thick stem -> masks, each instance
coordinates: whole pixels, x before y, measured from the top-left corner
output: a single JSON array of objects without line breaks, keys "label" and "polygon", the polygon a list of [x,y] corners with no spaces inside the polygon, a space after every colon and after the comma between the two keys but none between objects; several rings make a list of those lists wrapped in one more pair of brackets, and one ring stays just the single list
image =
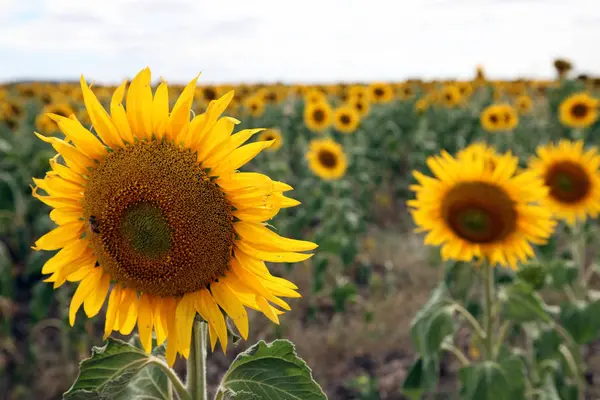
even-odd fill
[{"label": "thick stem", "polygon": [[189,357],[187,361],[187,390],[191,395],[191,400],[207,400],[206,371],[207,339],[207,333],[208,327],[207,323],[203,321],[195,320],[193,325],[192,340]]},{"label": "thick stem", "polygon": [[490,361],[494,359],[493,352],[494,354],[493,341],[493,318],[492,313],[494,290],[494,277],[493,268],[488,261],[484,261],[482,267],[483,267],[484,285],[484,322],[485,336],[484,340],[486,353],[486,360]]}]

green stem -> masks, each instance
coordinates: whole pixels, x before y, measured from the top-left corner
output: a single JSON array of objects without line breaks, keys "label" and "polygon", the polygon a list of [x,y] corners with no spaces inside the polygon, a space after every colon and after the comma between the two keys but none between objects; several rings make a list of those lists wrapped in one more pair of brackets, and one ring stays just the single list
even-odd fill
[{"label": "green stem", "polygon": [[493,268],[488,261],[484,261],[482,267],[483,267],[484,285],[484,322],[485,336],[484,340],[486,352],[486,360],[490,361],[493,360],[493,318],[492,313],[494,290],[494,279]]},{"label": "green stem", "polygon": [[206,370],[207,340],[207,331],[208,327],[207,323],[203,321],[195,320],[193,325],[192,340],[189,357],[187,361],[187,389],[191,395],[191,400],[207,400]]},{"label": "green stem", "polygon": [[501,327],[500,327],[496,345],[494,352],[494,357],[497,357],[500,351],[501,346],[504,342],[506,336],[512,327],[512,323],[509,321],[505,321]]},{"label": "green stem", "polygon": [[461,362],[462,366],[468,366],[470,363],[468,359],[457,347],[452,344],[448,343],[443,343],[441,347],[445,350],[450,352],[454,354],[460,362]]},{"label": "green stem", "polygon": [[585,230],[584,223],[578,221],[573,228],[572,235],[572,257],[579,271],[579,282],[585,289],[586,285],[585,279],[586,271],[586,259],[585,255],[586,249],[586,243]]},{"label": "green stem", "polygon": [[482,327],[471,313],[465,308],[460,304],[456,302],[451,303],[452,310],[456,311],[466,318],[467,320],[475,331],[478,336],[482,339],[485,337],[485,333]]},{"label": "green stem", "polygon": [[180,400],[193,400],[186,388],[173,369],[172,369],[163,361],[158,358],[154,358],[149,362],[157,366],[166,374],[173,386]]}]

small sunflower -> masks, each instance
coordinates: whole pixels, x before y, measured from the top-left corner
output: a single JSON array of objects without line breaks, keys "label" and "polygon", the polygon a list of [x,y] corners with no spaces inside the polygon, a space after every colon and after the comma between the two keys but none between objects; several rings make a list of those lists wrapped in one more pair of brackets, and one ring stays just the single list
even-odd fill
[{"label": "small sunflower", "polygon": [[515,270],[519,261],[524,262],[535,255],[531,244],[543,244],[551,236],[555,224],[551,212],[537,203],[548,193],[540,178],[530,172],[516,174],[518,159],[510,154],[494,157],[496,167],[493,171],[487,168],[483,157],[465,157],[455,158],[445,152],[440,156],[429,157],[427,163],[435,177],[429,177],[415,170],[414,175],[419,184],[410,186],[416,194],[416,199],[407,202],[418,231],[427,232],[425,244],[440,246],[443,260],[453,259],[466,262],[476,259],[485,259],[493,265],[509,266]]},{"label": "small sunflower", "polygon": [[306,125],[311,131],[318,132],[323,132],[331,125],[332,121],[332,116],[333,112],[331,106],[325,101],[314,103],[306,103],[304,111],[304,121]]},{"label": "small sunflower", "polygon": [[396,90],[397,92],[397,97],[402,100],[405,100],[413,98],[415,94],[415,91],[412,85],[408,83],[403,83],[399,85],[398,86]]},{"label": "small sunflower", "polygon": [[525,115],[530,113],[533,107],[533,101],[530,96],[524,95],[520,95],[522,96],[517,97],[515,101],[515,106],[518,111],[520,115]]},{"label": "small sunflower", "polygon": [[454,84],[449,84],[441,88],[439,96],[439,101],[444,105],[451,108],[456,106],[460,104],[463,100],[460,90],[458,86]]},{"label": "small sunflower", "polygon": [[571,95],[564,100],[559,107],[559,118],[561,123],[567,127],[576,128],[583,128],[588,127],[598,120],[598,101],[584,92]]},{"label": "small sunflower", "polygon": [[425,98],[420,98],[422,99],[417,100],[415,104],[415,110],[418,114],[422,114],[423,113],[428,109],[430,105],[428,100]]},{"label": "small sunflower", "polygon": [[304,98],[306,103],[309,104],[314,104],[327,102],[327,98],[325,94],[323,92],[316,88],[312,88],[305,93]]},{"label": "small sunflower", "polygon": [[42,133],[47,134],[58,131],[58,126],[50,116],[53,114],[68,118],[75,113],[74,109],[70,105],[66,103],[59,103],[57,104],[50,104],[44,107],[41,112],[36,118],[36,129]]},{"label": "small sunflower", "polygon": [[364,117],[369,114],[370,110],[370,104],[367,97],[350,97],[347,101],[347,105],[355,109],[358,113],[361,118]]},{"label": "small sunflower", "polygon": [[264,114],[265,104],[260,96],[252,96],[247,98],[244,104],[245,108],[249,113],[252,117],[256,118],[260,117]]},{"label": "small sunflower", "polygon": [[585,151],[583,141],[572,142],[565,140],[560,140],[558,145],[550,144],[538,147],[537,156],[532,158],[529,164],[529,168],[543,179],[549,191],[543,202],[557,217],[566,221],[570,224],[574,224],[577,220],[584,221],[587,216],[595,218],[600,210],[600,158],[595,147]]},{"label": "small sunflower", "polygon": [[466,99],[470,98],[473,92],[473,86],[471,82],[459,82],[455,84],[458,88],[462,99]]},{"label": "small sunflower", "polygon": [[258,141],[272,141],[272,145],[264,151],[273,152],[279,150],[283,144],[283,140],[281,132],[277,129],[267,129],[259,134]]},{"label": "small sunflower", "polygon": [[513,130],[518,124],[519,120],[516,110],[511,106],[507,104],[502,103],[500,104],[493,104],[485,108],[480,115],[480,121],[483,128],[488,132],[498,132],[503,131],[505,132]]},{"label": "small sunflower", "polygon": [[370,100],[374,103],[387,103],[391,102],[394,98],[394,91],[391,85],[381,82],[375,82],[370,84],[368,88],[369,92],[369,96]]},{"label": "small sunflower", "polygon": [[335,109],[333,117],[333,123],[336,130],[343,133],[351,133],[355,131],[360,123],[360,116],[357,110],[351,106],[342,106]]},{"label": "small sunflower", "polygon": [[348,98],[354,98],[367,99],[368,101],[369,95],[369,90],[367,87],[359,85],[354,85],[349,87],[348,86],[347,92]]},{"label": "small sunflower", "polygon": [[325,180],[337,180],[344,176],[347,168],[347,163],[345,154],[341,145],[330,139],[315,139],[310,142],[309,146],[309,150],[306,156],[310,168],[314,174]]},{"label": "small sunflower", "polygon": [[[127,336],[137,324],[142,347],[151,351],[154,331],[159,345],[168,338],[166,357],[169,364],[173,364],[178,353],[187,358],[190,350],[192,324],[197,313],[208,323],[212,349],[219,339],[224,351],[229,340],[223,312],[230,316],[243,338],[248,336],[247,307],[260,311],[276,324],[281,313],[290,307],[279,297],[299,297],[294,284],[270,274],[264,262],[299,262],[312,256],[303,252],[316,248],[313,243],[281,237],[267,227],[265,222],[275,216],[281,208],[296,206],[298,202],[283,195],[292,187],[255,172],[237,172],[240,168],[273,142],[244,143],[261,129],[244,130],[231,134],[238,120],[221,116],[234,95],[232,91],[209,104],[207,112],[189,119],[197,78],[190,81],[170,110],[167,84],[163,81],[152,94],[150,69],[146,68],[133,79],[125,97],[126,82],[119,86],[112,97],[109,116],[82,76],[81,83],[85,104],[96,133],[90,132],[76,120],[50,114],[68,140],[38,135],[40,139],[51,144],[59,154],[50,160],[51,171],[42,179],[34,179],[33,196],[53,208],[49,217],[59,226],[35,241],[35,250],[59,251],[43,265],[42,274],[52,274],[45,280],[59,287],[67,281],[80,282],[69,307],[69,321],[72,326],[81,305],[89,318],[98,314],[108,296],[105,337],[115,330]],[[127,108],[121,104],[126,97]]]}]

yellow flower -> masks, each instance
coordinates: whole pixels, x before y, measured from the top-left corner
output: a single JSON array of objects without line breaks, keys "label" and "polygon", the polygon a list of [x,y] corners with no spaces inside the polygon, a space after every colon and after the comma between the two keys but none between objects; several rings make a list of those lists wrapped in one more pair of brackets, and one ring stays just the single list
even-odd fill
[{"label": "yellow flower", "polygon": [[133,79],[125,97],[126,82],[117,88],[110,103],[110,116],[81,77],[81,84],[86,107],[94,126],[95,135],[75,120],[51,114],[68,141],[39,135],[40,139],[51,144],[64,161],[63,165],[57,157],[50,160],[51,171],[42,179],[34,179],[33,196],[53,208],[49,217],[59,226],[35,241],[35,250],[59,251],[44,264],[42,273],[51,275],[45,280],[59,287],[67,281],[80,282],[70,303],[69,318],[71,326],[81,305],[89,318],[97,315],[108,296],[105,337],[115,330],[127,336],[137,324],[141,345],[148,352],[152,349],[153,330],[159,345],[168,338],[166,354],[167,362],[172,365],[178,353],[187,358],[189,354],[192,326],[196,313],[208,322],[212,349],[219,339],[224,350],[228,341],[226,324],[222,311],[230,316],[243,338],[248,336],[247,307],[260,311],[277,324],[280,314],[290,306],[279,297],[299,297],[294,284],[270,274],[264,262],[299,262],[312,256],[304,252],[316,248],[313,243],[285,238],[270,230],[265,222],[275,216],[281,208],[296,206],[298,202],[283,195],[292,187],[255,172],[237,172],[240,168],[273,142],[244,143],[261,129],[244,130],[232,135],[237,120],[220,116],[233,97],[233,91],[210,103],[207,112],[189,120],[197,79],[190,81],[170,110],[167,83],[163,81],[152,94],[150,69],[146,68]]},{"label": "yellow flower", "polygon": [[495,169],[486,168],[485,157],[454,157],[443,151],[441,156],[430,157],[427,163],[434,176],[429,177],[415,170],[414,175],[419,184],[410,186],[416,194],[416,199],[407,202],[418,231],[427,232],[425,244],[440,246],[443,260],[453,259],[467,262],[476,259],[485,259],[493,265],[498,264],[516,269],[518,261],[523,262],[535,255],[531,244],[543,244],[551,235],[555,224],[551,212],[537,203],[548,193],[540,178],[530,172],[515,174],[518,164],[517,158],[508,153],[494,158]]},{"label": "yellow flower", "polygon": [[533,103],[532,98],[526,95],[520,95],[515,101],[515,106],[518,111],[521,115],[525,115],[530,113],[533,107]]},{"label": "yellow flower", "polygon": [[471,83],[469,82],[460,82],[456,83],[456,85],[458,87],[461,97],[462,100],[470,98],[473,92],[473,87]]},{"label": "yellow flower", "polygon": [[317,89],[314,88],[307,91],[304,97],[307,105],[309,104],[326,103],[327,101],[325,94],[321,91]]},{"label": "yellow flower", "polygon": [[567,127],[576,128],[585,128],[595,123],[598,118],[598,101],[587,94],[582,92],[571,95],[562,102],[559,107],[559,118],[561,123]]},{"label": "yellow flower", "polygon": [[355,96],[357,97],[350,97],[347,102],[347,105],[354,108],[358,113],[361,118],[364,117],[369,114],[370,110],[370,105],[367,97],[361,97]]},{"label": "yellow flower", "polygon": [[42,133],[47,134],[58,131],[58,127],[56,123],[51,119],[49,115],[54,114],[64,117],[69,117],[75,113],[74,109],[70,105],[66,103],[60,103],[56,104],[50,104],[44,107],[42,111],[36,118],[36,128]]},{"label": "yellow flower", "polygon": [[360,116],[357,110],[350,106],[342,106],[334,110],[333,121],[335,129],[340,132],[345,133],[351,133],[355,131],[360,123]]},{"label": "yellow flower", "polygon": [[537,148],[537,156],[531,159],[529,165],[530,169],[541,177],[549,189],[548,195],[544,199],[543,204],[553,212],[557,217],[566,221],[570,224],[574,224],[577,220],[584,221],[588,216],[595,218],[600,210],[600,158],[595,147],[585,151],[583,141],[572,142],[562,139],[556,146],[551,143]]},{"label": "yellow flower", "polygon": [[460,104],[463,99],[460,90],[458,86],[453,84],[445,85],[440,91],[439,100],[440,98],[441,103],[447,107],[454,107]]},{"label": "yellow flower", "polygon": [[264,102],[260,96],[253,96],[246,99],[246,100],[244,105],[246,109],[250,114],[253,117],[257,118],[263,115],[265,106]]},{"label": "yellow flower", "polygon": [[281,132],[277,129],[267,129],[259,134],[258,141],[273,141],[272,145],[264,150],[271,152],[277,151],[281,148],[283,144],[283,140]]},{"label": "yellow flower", "polygon": [[493,104],[485,108],[480,115],[480,121],[483,128],[488,132],[511,131],[518,125],[519,119],[515,109],[510,105],[502,103],[503,104]]},{"label": "yellow flower", "polygon": [[354,98],[365,99],[368,101],[369,97],[370,97],[368,88],[364,86],[357,85],[353,85],[348,88],[347,91],[348,98],[350,99]]},{"label": "yellow flower", "polygon": [[394,92],[392,86],[386,83],[380,82],[373,82],[368,86],[370,100],[374,103],[387,103],[391,102],[394,98]]},{"label": "yellow flower", "polygon": [[314,174],[325,180],[337,180],[344,176],[347,168],[347,163],[344,151],[341,145],[330,139],[313,139],[310,143],[308,152],[306,156],[310,168]]},{"label": "yellow flower", "polygon": [[322,101],[323,102],[310,103],[306,103],[304,111],[304,121],[306,125],[311,131],[318,132],[323,132],[331,125],[332,121],[332,116],[333,112],[331,107],[328,102]]},{"label": "yellow flower", "polygon": [[407,83],[403,83],[397,86],[397,95],[399,99],[404,100],[414,97],[415,93],[415,92],[411,84]]},{"label": "yellow flower", "polygon": [[415,111],[420,114],[426,111],[429,107],[429,103],[427,99],[425,98],[420,98],[415,104]]}]

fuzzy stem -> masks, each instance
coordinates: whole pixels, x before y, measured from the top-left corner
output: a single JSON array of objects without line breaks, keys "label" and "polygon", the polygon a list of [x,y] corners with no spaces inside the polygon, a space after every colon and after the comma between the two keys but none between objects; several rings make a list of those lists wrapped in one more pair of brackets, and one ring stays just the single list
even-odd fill
[{"label": "fuzzy stem", "polygon": [[484,261],[482,267],[483,267],[484,287],[484,322],[485,336],[484,340],[486,353],[486,360],[490,361],[494,359],[493,336],[493,318],[492,313],[494,290],[494,277],[493,268],[488,261]]},{"label": "fuzzy stem", "polygon": [[191,394],[191,400],[207,400],[207,394],[206,377],[207,331],[208,325],[203,321],[195,320],[193,325],[192,340],[189,357],[187,361],[187,391]]}]

